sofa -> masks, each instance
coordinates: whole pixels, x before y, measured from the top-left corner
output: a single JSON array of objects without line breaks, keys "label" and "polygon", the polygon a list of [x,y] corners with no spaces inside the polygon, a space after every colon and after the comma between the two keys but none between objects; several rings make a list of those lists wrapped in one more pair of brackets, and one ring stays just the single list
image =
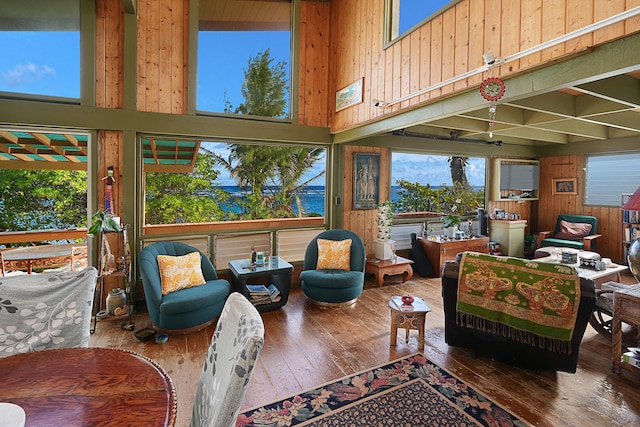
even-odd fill
[{"label": "sofa", "polygon": [[[452,261],[446,262],[443,268],[442,285],[443,306],[445,314],[445,340],[448,345],[472,350],[474,356],[486,356],[520,367],[537,370],[553,370],[574,373],[576,369],[580,345],[596,301],[594,281],[578,277],[573,268],[563,265],[539,263],[532,260],[465,252]],[[564,329],[554,328],[550,331],[548,325],[557,325],[556,320],[549,321],[551,315],[562,316]],[[556,290],[557,283],[565,284],[563,291],[575,297],[563,295]],[[502,269],[494,270],[497,264],[502,264]],[[508,288],[514,289],[513,293],[509,294]],[[517,319],[517,313],[525,314]]]}]

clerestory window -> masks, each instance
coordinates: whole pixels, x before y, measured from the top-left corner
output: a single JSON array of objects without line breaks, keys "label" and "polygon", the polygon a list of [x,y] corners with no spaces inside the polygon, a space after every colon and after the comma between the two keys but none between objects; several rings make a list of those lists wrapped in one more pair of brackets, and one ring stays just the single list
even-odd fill
[{"label": "clerestory window", "polygon": [[431,19],[435,16],[443,12],[461,0],[386,0],[385,5],[385,42],[390,43]]}]

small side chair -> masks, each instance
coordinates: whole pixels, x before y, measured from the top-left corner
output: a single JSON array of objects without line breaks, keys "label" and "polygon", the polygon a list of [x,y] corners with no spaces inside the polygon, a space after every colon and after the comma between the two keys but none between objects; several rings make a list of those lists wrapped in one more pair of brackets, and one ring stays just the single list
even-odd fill
[{"label": "small side chair", "polygon": [[264,343],[264,324],[256,308],[240,293],[234,292],[228,298],[219,319],[205,359],[194,401],[190,427],[225,427],[234,426],[257,360]]},{"label": "small side chair", "polygon": [[[140,271],[148,312],[154,327],[170,333],[189,333],[211,325],[220,314],[230,291],[230,285],[227,280],[219,279],[213,265],[207,256],[192,246],[179,242],[156,242],[142,249],[139,256]],[[201,273],[205,283],[163,294],[163,286],[158,258],[159,255],[168,255],[174,257],[181,257],[196,252],[200,255]]]},{"label": "small side chair", "polygon": [[[313,301],[322,305],[344,305],[354,303],[362,293],[364,285],[366,256],[364,244],[358,235],[351,231],[343,229],[335,229],[322,232],[309,243],[306,250],[303,265],[303,270],[300,275],[302,289],[305,295]],[[318,266],[319,254],[318,239],[327,240],[338,242],[351,239],[349,258],[344,266],[340,268]]]}]

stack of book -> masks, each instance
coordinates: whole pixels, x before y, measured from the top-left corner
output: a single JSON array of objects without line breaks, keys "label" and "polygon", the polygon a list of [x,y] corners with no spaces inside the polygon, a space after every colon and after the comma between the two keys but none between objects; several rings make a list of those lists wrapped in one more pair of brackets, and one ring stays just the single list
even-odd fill
[{"label": "stack of book", "polygon": [[248,284],[246,287],[249,293],[249,297],[251,302],[256,305],[271,303],[277,302],[281,300],[280,292],[274,284],[270,284],[268,287],[264,285],[257,285]]}]

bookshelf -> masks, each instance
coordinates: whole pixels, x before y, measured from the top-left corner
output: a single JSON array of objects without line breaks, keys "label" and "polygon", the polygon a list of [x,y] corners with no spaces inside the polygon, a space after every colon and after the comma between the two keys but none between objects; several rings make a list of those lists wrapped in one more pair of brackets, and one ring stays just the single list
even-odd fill
[{"label": "bookshelf", "polygon": [[[640,237],[640,211],[636,210],[626,210],[622,209],[622,234],[623,256],[622,262],[626,264],[627,257],[630,246],[636,238]],[[632,195],[633,194],[622,194],[622,207],[628,202]]]}]

